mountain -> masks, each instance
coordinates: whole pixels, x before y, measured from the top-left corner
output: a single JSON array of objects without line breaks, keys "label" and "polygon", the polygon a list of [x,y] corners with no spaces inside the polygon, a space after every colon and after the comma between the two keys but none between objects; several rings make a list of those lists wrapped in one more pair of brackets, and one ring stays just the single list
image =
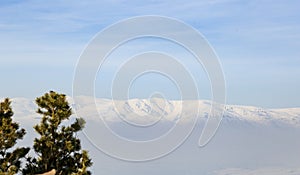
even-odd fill
[{"label": "mountain", "polygon": [[[163,121],[177,121],[179,116],[182,119],[187,121],[197,114],[195,110],[199,106],[198,118],[201,120],[207,118],[211,108],[211,102],[206,100],[192,101],[194,100],[186,101],[183,105],[181,101],[172,101],[156,98],[150,100],[148,99],[131,99],[127,101],[102,99],[83,96],[75,97],[76,101],[76,105],[74,102],[74,98],[68,97],[68,99],[73,108],[80,113],[84,113],[85,119],[90,120],[99,120],[99,115],[108,121],[120,121],[120,117],[142,124],[143,122],[150,123],[158,120]],[[236,121],[240,121],[258,124],[287,124],[296,127],[300,127],[300,108],[267,109],[259,107],[250,106],[226,105],[223,117],[223,120],[235,122]],[[34,119],[38,117],[35,111],[37,107],[33,100],[24,98],[12,98],[12,104],[15,114],[15,118],[19,120],[25,120]],[[94,109],[95,103],[97,111]]]},{"label": "mountain", "polygon": [[[194,175],[250,175],[254,174],[263,175],[300,175],[300,157],[300,113],[300,108],[270,109],[251,106],[226,105],[223,119],[213,139],[204,147],[198,147],[198,143],[204,124],[210,113],[211,102],[206,100],[192,101],[174,101],[155,98],[151,99],[131,99],[127,101],[123,100],[96,99],[85,96],[73,97],[67,97],[75,112],[73,121],[76,114],[83,117],[87,122],[84,132],[79,134],[84,149],[88,149],[94,163],[92,170],[93,174],[105,174],[109,175],[128,174],[159,175],[164,174],[181,175],[185,174]],[[101,128],[103,119],[108,127],[118,136],[135,141],[144,141],[158,138],[169,131],[176,123],[184,132],[189,124],[198,114],[198,121],[189,137],[168,155],[151,161],[136,163],[120,160],[104,152],[99,145],[103,143],[111,143],[111,137],[103,135]],[[32,146],[33,139],[37,136],[32,127],[40,121],[41,117],[35,113],[37,107],[32,99],[22,98],[12,98],[12,105],[15,113],[14,117],[27,132],[25,139],[18,144]],[[122,148],[126,146],[116,142],[108,145],[113,149]],[[130,155],[140,154],[137,147]],[[195,109],[199,108],[199,114]]]}]

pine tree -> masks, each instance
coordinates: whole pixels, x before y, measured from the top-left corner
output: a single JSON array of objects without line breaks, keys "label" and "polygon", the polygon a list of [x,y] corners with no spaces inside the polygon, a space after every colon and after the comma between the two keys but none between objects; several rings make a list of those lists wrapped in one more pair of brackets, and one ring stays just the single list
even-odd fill
[{"label": "pine tree", "polygon": [[25,129],[19,129],[19,124],[15,122],[14,123],[12,119],[13,113],[11,106],[11,101],[7,98],[2,102],[0,104],[0,174],[4,174],[9,175],[15,174],[20,170],[21,166],[21,159],[24,158],[29,151],[31,149],[22,147],[12,150],[15,145],[19,139],[23,139],[23,136],[26,134]]},{"label": "pine tree", "polygon": [[69,175],[73,174],[80,175],[85,175],[92,174],[86,169],[92,165],[91,159],[89,157],[87,151],[81,149],[81,145],[80,140],[77,136],[77,132],[81,131],[84,128],[85,122],[82,118],[77,118],[75,122],[68,126],[63,125],[62,122],[68,122],[72,114],[72,110],[67,101],[65,95],[51,91],[43,96],[36,99],[36,103],[38,107],[37,113],[43,115],[42,119],[40,124],[34,126],[35,131],[41,136],[39,138],[35,138],[33,147],[38,156],[37,158],[29,158],[26,167],[23,172],[25,174],[43,173],[55,169],[57,175]]}]

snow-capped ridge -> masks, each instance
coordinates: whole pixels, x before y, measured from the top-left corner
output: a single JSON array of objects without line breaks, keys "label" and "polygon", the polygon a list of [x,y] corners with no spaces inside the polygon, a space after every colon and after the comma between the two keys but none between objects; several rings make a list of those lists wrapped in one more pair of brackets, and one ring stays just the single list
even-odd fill
[{"label": "snow-capped ridge", "polygon": [[[168,100],[156,98],[152,99],[140,99],[118,100],[103,99],[86,96],[79,96],[74,98],[70,97],[67,98],[75,112],[78,113],[84,114],[84,118],[88,120],[97,120],[101,117],[108,121],[120,121],[120,116],[129,121],[141,123],[154,121],[158,120],[175,121],[179,118],[188,121],[193,117],[198,116],[200,120],[208,117],[211,110],[211,102],[207,100],[188,100],[184,101],[172,100]],[[266,109],[258,107],[250,106],[226,105],[224,112],[224,119],[228,121],[245,121],[259,124],[278,123],[287,124],[300,127],[300,108],[272,109]],[[38,115],[35,112],[37,107],[33,100],[25,98],[12,98],[12,104],[16,119],[17,118],[24,119],[29,119]],[[197,114],[197,108],[199,109],[199,113]]]}]

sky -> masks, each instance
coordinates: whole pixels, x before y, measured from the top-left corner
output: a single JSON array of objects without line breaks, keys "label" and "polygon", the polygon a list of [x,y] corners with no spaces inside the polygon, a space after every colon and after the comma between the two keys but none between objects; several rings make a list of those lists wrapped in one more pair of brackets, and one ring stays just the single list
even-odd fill
[{"label": "sky", "polygon": [[[63,1],[57,0],[49,1],[27,0],[22,1],[14,0],[0,1],[0,64],[1,86],[0,97],[22,97],[35,98],[50,90],[54,90],[72,95],[72,84],[75,68],[80,55],[91,39],[100,31],[106,27],[126,18],[144,15],[160,15],[178,19],[193,27],[202,33],[215,50],[222,65],[226,82],[227,104],[251,105],[272,108],[299,107],[300,89],[300,33],[300,22],[299,1],[237,1],[233,0],[191,1],[186,2],[180,1],[122,1],[118,0],[110,1],[74,1],[69,0]],[[153,42],[157,42],[156,49],[163,45],[169,52],[173,53],[177,51],[180,56],[179,60],[185,63],[195,77],[200,90],[200,98],[210,99],[209,82],[202,67],[185,60],[184,52],[178,52],[177,46],[169,46],[163,41],[152,39],[146,39],[142,41],[134,41],[126,47],[140,51],[144,49],[136,46],[148,46]],[[143,77],[134,85],[135,97],[145,98],[155,86],[167,93],[167,99],[176,96],[176,89],[172,89],[171,85],[156,82],[165,82],[163,77],[158,78],[152,77]],[[95,84],[99,97],[109,98],[108,78],[113,74],[109,72],[115,68],[108,66],[103,71],[107,73],[99,72]],[[126,54],[126,48],[119,55]]]}]

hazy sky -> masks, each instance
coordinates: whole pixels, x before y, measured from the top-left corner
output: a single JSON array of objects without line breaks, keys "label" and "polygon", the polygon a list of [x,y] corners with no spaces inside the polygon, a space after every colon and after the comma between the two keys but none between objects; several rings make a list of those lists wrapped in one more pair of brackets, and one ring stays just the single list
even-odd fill
[{"label": "hazy sky", "polygon": [[[177,1],[131,1],[127,2],[118,0],[97,2],[77,1],[63,1],[55,0],[49,1],[27,0],[21,1],[20,0],[0,1],[0,64],[1,86],[0,97],[36,97],[51,89],[72,95],[72,83],[74,70],[80,54],[95,34],[107,26],[125,18],[140,15],[162,15],[179,19],[199,30],[213,46],[221,61],[225,75],[227,87],[227,101],[231,104],[241,104],[268,107],[300,107],[300,87],[300,24],[299,1],[245,1],[223,0],[191,1],[187,2]],[[203,98],[210,98],[205,91],[209,88],[205,84]],[[107,86],[99,81],[96,89]],[[196,76],[199,67],[194,67],[190,65]],[[149,87],[154,84],[156,79],[152,77]],[[142,92],[136,90],[138,95],[143,97]],[[205,80],[197,82],[201,85]],[[99,95],[105,97],[105,92]],[[177,51],[173,46],[173,52]],[[140,81],[145,83],[146,79]],[[198,73],[203,73],[200,69]],[[164,84],[164,88],[169,86]]]}]

